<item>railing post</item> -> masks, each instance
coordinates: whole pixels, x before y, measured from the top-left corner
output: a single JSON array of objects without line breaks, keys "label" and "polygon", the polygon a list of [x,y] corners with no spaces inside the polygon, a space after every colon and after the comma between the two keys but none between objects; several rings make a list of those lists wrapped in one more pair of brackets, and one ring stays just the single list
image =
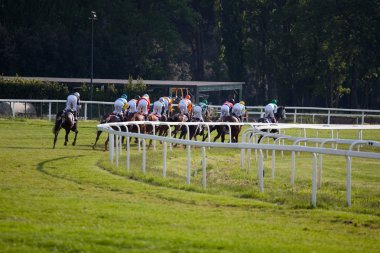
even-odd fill
[{"label": "railing post", "polygon": [[166,177],[166,171],[167,167],[166,163],[167,159],[167,142],[163,142],[163,177]]},{"label": "railing post", "polygon": [[113,163],[114,151],[114,134],[109,134],[109,142],[110,158],[109,156],[111,163]]},{"label": "railing post", "polygon": [[126,159],[127,172],[129,172],[130,168],[130,137],[128,136],[126,137],[127,149],[127,161]]},{"label": "railing post", "polygon": [[202,147],[202,180],[203,190],[206,190],[206,175],[207,177],[206,170],[206,151],[205,147]]},{"label": "railing post", "polygon": [[190,185],[191,169],[191,146],[189,145],[187,145],[187,149],[188,153],[187,158],[187,184]]},{"label": "railing post", "polygon": [[327,123],[329,126],[330,122],[330,108],[328,111],[328,121]]},{"label": "railing post", "polygon": [[120,152],[119,145],[119,135],[115,135],[115,151],[116,149],[115,155],[116,167],[118,167],[119,157],[119,150]]},{"label": "railing post", "polygon": [[292,151],[291,156],[291,185],[294,186],[295,176],[295,151]]},{"label": "railing post", "polygon": [[346,159],[347,180],[346,185],[347,190],[346,194],[346,198],[347,206],[350,207],[351,205],[351,157],[349,156],[347,156]]},{"label": "railing post", "polygon": [[294,114],[294,124],[298,123],[297,122],[297,109],[295,109]]},{"label": "railing post", "polygon": [[146,171],[146,140],[144,139],[142,139],[143,150],[142,157],[142,171],[145,175]]},{"label": "railing post", "polygon": [[51,121],[51,102],[49,102],[48,111],[48,120]]},{"label": "railing post", "polygon": [[364,117],[365,119],[364,110],[362,113],[362,119],[361,123],[363,126],[364,122]]},{"label": "railing post", "polygon": [[85,105],[84,116],[85,120],[88,120],[87,115],[88,104],[86,102]]},{"label": "railing post", "polygon": [[264,172],[263,158],[263,154],[262,149],[259,149],[259,155],[258,166],[259,182],[260,192],[263,192],[264,190],[263,176]]},{"label": "railing post", "polygon": [[316,180],[317,176],[317,157],[316,153],[313,153],[313,165],[312,182],[312,206],[315,207],[316,207],[316,202],[317,184]]}]

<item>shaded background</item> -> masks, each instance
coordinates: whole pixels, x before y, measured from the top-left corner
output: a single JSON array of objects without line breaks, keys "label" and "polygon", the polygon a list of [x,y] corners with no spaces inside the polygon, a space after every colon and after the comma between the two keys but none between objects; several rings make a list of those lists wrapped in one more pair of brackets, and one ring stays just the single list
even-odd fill
[{"label": "shaded background", "polygon": [[98,18],[94,24],[94,78],[128,79],[128,77],[158,80],[245,81],[244,98],[250,105],[265,104],[272,98],[278,98],[281,104],[296,106],[313,106],[380,109],[380,103],[380,28],[380,0],[340,0],[269,1],[263,0],[207,1],[203,0],[121,1],[89,0],[85,1],[65,0],[0,0],[0,75],[11,76],[90,77],[91,60],[91,29],[90,10],[96,11]]}]

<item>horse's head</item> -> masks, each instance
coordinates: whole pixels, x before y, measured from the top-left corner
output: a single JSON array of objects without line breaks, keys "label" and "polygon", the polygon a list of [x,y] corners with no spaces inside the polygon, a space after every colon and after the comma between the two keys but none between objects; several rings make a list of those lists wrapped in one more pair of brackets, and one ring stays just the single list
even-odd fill
[{"label": "horse's head", "polygon": [[277,114],[276,112],[275,116],[277,120],[280,119],[286,119],[286,111],[284,106],[279,106],[277,110]]},{"label": "horse's head", "polygon": [[148,117],[148,121],[159,121],[159,120],[158,116],[153,114],[149,114]]},{"label": "horse's head", "polygon": [[160,119],[160,121],[166,122],[168,120],[166,115],[162,115]]},{"label": "horse's head", "polygon": [[140,113],[135,113],[132,118],[131,121],[145,121],[145,119],[144,115],[143,115]]}]

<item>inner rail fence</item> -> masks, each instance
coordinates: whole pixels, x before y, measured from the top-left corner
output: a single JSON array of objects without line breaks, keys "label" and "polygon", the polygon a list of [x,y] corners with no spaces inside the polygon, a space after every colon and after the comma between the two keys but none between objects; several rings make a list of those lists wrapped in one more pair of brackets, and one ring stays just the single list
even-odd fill
[{"label": "inner rail fence", "polygon": [[[272,153],[271,173],[273,181],[275,178],[275,171],[276,151],[281,151],[282,155],[284,151],[289,151],[292,155],[291,184],[293,187],[295,183],[295,164],[296,153],[308,153],[312,154],[312,190],[311,203],[313,207],[316,207],[317,197],[317,189],[321,187],[322,177],[322,160],[323,155],[329,155],[345,157],[346,163],[346,202],[347,206],[351,206],[351,170],[352,158],[356,157],[380,160],[380,142],[372,140],[362,140],[362,130],[380,130],[380,125],[317,125],[249,123],[209,122],[201,124],[210,131],[210,126],[218,124],[227,125],[230,132],[232,125],[248,126],[243,133],[241,143],[224,143],[210,142],[210,136],[206,142],[189,140],[189,135],[185,139],[157,136],[154,131],[152,135],[139,132],[141,124],[164,125],[173,126],[184,125],[189,133],[189,126],[200,123],[157,122],[140,122],[129,122],[102,124],[97,125],[97,130],[107,132],[110,138],[109,158],[110,162],[119,166],[119,158],[123,153],[121,138],[126,136],[126,172],[130,171],[131,148],[130,143],[130,137],[138,138],[138,150],[142,152],[141,170],[146,174],[147,144],[148,140],[153,142],[153,148],[156,149],[156,142],[162,143],[162,176],[166,178],[167,165],[168,143],[171,151],[173,144],[178,144],[185,145],[187,149],[186,183],[190,185],[191,177],[191,148],[197,147],[202,149],[202,183],[203,189],[206,189],[207,182],[206,159],[206,148],[224,148],[241,150],[240,160],[241,170],[245,170],[247,174],[251,173],[251,152],[254,151],[255,159],[257,162],[257,174],[259,182],[259,191],[264,192],[264,151]],[[354,129],[359,131],[358,139],[339,139],[338,137],[324,138],[307,138],[306,136],[296,137],[284,134],[285,130],[290,128],[323,130],[330,129],[331,131],[350,130]],[[257,137],[262,134],[265,138],[276,138],[273,144],[262,144],[263,142],[257,143]],[[374,152],[362,151],[358,148],[361,146],[368,146],[375,147]],[[261,131],[264,129],[275,129],[280,129],[280,134],[272,134]],[[128,126],[137,126],[137,132],[128,132]],[[316,146],[306,146],[307,143],[312,143]],[[287,140],[287,145],[283,140]],[[120,129],[127,129],[123,131]]]},{"label": "inner rail fence", "polygon": [[[335,108],[307,107],[296,107],[290,106],[286,108],[287,123],[310,123],[335,124],[339,123],[346,124],[351,124],[380,123],[380,110],[349,109]],[[0,116],[23,117],[29,117],[46,118],[50,120],[54,119],[55,114],[65,107],[66,100],[30,99],[0,99]],[[81,101],[82,107],[80,113],[80,117],[85,120],[101,119],[104,114],[109,113],[113,111],[113,102],[91,101]],[[247,106],[248,117],[245,121],[251,122],[256,120],[264,115],[264,106]],[[210,107],[217,117],[220,113],[220,106],[210,105]],[[93,117],[89,118],[91,114]]]}]

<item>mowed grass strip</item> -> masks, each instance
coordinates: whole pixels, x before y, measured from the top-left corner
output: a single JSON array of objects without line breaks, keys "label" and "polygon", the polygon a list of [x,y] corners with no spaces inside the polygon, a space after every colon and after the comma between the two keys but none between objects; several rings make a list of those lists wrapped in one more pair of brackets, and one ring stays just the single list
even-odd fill
[{"label": "mowed grass strip", "polygon": [[[315,209],[310,208],[308,186],[303,187],[303,169],[297,167],[297,191],[288,198],[278,195],[283,201],[273,201],[275,194],[283,192],[280,186],[281,170],[289,179],[289,174],[283,169],[280,160],[275,164],[279,174],[273,184],[274,192],[270,193],[270,180],[266,178],[265,193],[258,193],[255,172],[247,176],[240,169],[234,160],[238,158],[238,153],[230,155],[230,151],[207,151],[208,157],[209,178],[207,191],[201,190],[200,173],[192,177],[191,186],[186,186],[186,158],[181,147],[169,152],[168,175],[163,180],[161,170],[162,151],[149,150],[147,174],[141,174],[141,155],[136,150],[132,151],[132,167],[130,173],[125,171],[125,152],[121,158],[119,168],[107,165],[108,153],[101,151],[105,135],[101,139],[97,150],[92,150],[91,145],[95,138],[95,122],[80,122],[77,146],[63,146],[63,132],[61,132],[55,150],[52,149],[53,136],[51,122],[40,120],[16,120],[0,119],[0,126],[0,234],[0,252],[221,252],[377,252],[380,245],[380,219],[378,213],[360,203],[353,203],[355,209],[342,207],[340,202],[335,209],[327,200],[324,205]],[[379,197],[371,189],[363,190],[368,183],[379,184],[368,179],[380,176],[368,167],[377,165],[370,163],[361,175],[357,190],[359,194],[370,194],[372,199]],[[339,184],[338,178],[326,160],[326,180]],[[192,151],[192,165],[199,167],[200,149]],[[311,159],[302,155],[296,161],[301,164],[305,158],[310,173]],[[299,196],[305,191],[306,204],[302,204]],[[344,169],[344,162],[338,165]]]}]

